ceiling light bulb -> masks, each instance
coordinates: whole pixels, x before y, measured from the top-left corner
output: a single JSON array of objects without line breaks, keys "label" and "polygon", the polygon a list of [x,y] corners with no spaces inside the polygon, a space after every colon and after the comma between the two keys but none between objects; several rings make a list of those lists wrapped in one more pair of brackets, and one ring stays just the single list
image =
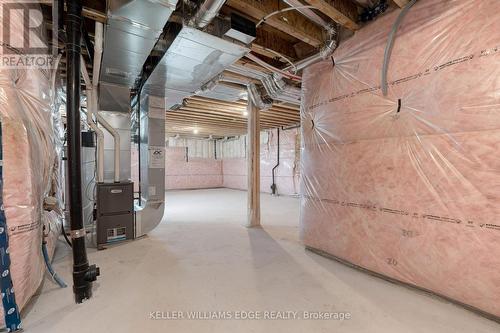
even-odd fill
[{"label": "ceiling light bulb", "polygon": [[246,111],[244,111],[243,114],[243,116],[248,116],[248,112]]},{"label": "ceiling light bulb", "polygon": [[194,129],[193,132],[194,134],[198,134],[199,130],[198,129]]}]

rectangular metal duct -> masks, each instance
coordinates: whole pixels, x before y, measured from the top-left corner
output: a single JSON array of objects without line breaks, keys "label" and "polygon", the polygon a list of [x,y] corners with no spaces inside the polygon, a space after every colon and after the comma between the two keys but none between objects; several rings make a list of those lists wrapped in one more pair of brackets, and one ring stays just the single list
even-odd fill
[{"label": "rectangular metal duct", "polygon": [[165,98],[143,94],[141,99],[140,118],[140,125],[141,129],[139,157],[140,159],[140,184],[141,194],[140,203],[135,207],[136,219],[136,237],[142,236],[148,233],[156,227],[161,221],[164,215],[165,199]]},{"label": "rectangular metal duct", "polygon": [[247,96],[245,89],[240,86],[232,85],[230,84],[218,83],[215,87],[208,91],[201,92],[196,95],[199,96],[204,97],[226,101],[236,101],[241,99],[245,99]]},{"label": "rectangular metal duct", "polygon": [[162,30],[175,8],[178,0],[108,0],[108,18],[105,31],[104,50],[100,80],[106,82],[132,87],[140,73],[143,65],[153,48]]},{"label": "rectangular metal duct", "polygon": [[223,34],[226,36],[242,42],[247,45],[254,41],[256,37],[256,28],[255,23],[239,15],[232,12],[230,22],[230,28]]},{"label": "rectangular metal duct", "polygon": [[[165,96],[167,101],[167,109],[176,104],[180,104],[184,98],[192,95],[199,90],[205,84],[214,78],[251,50],[247,48],[190,27],[184,26],[175,39],[145,84],[145,91],[155,95]],[[226,90],[224,91],[216,91],[224,96],[232,96],[233,101],[239,99],[239,95]],[[210,96],[210,91],[205,93]]]},{"label": "rectangular metal duct", "polygon": [[109,111],[129,113],[130,111],[130,91],[129,87],[113,84],[101,82],[99,86],[99,110],[104,111]]}]

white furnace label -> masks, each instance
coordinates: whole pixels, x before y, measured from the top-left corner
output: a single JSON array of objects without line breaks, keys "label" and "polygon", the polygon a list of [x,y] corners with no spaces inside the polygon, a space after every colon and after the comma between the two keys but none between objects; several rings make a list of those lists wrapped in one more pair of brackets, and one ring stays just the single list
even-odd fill
[{"label": "white furnace label", "polygon": [[149,149],[149,168],[164,168],[165,164],[165,147],[161,146],[150,146]]}]

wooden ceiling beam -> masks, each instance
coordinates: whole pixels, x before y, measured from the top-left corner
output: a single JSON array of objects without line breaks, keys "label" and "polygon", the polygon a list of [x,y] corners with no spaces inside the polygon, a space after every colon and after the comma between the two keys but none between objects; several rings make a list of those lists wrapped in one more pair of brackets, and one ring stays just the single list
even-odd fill
[{"label": "wooden ceiling beam", "polygon": [[[242,117],[245,110],[239,111],[229,111],[225,109],[219,108],[213,108],[202,105],[196,104],[189,104],[182,109],[192,110],[204,112],[208,114],[218,114],[229,115],[233,117]],[[299,113],[282,113],[284,112],[266,110],[260,112],[262,119],[272,118],[286,120],[293,119],[297,120],[301,118]]]},{"label": "wooden ceiling beam", "polygon": [[[244,101],[229,102],[220,100],[216,100],[208,98],[196,96],[191,97],[187,99],[188,102],[193,101],[197,101],[206,103],[232,107],[235,107],[246,108],[246,102]],[[279,106],[275,104],[275,105],[272,106],[271,110],[282,111],[290,111],[299,113],[299,108],[298,106],[294,107],[294,106],[279,105]]]},{"label": "wooden ceiling beam", "polygon": [[277,32],[263,29],[257,29],[257,34],[256,38],[252,44],[252,51],[254,52],[270,58],[275,58],[285,63],[286,61],[281,58],[277,56],[276,52],[282,55],[288,59],[294,61],[298,59],[296,52],[294,48],[289,46],[291,45],[290,41],[283,38]]},{"label": "wooden ceiling beam", "polygon": [[336,22],[349,29],[353,31],[358,30],[360,27],[355,21],[357,14],[357,8],[353,1],[347,0],[305,0],[308,4],[313,6],[324,14],[329,17]]},{"label": "wooden ceiling beam", "polygon": [[218,137],[223,137],[238,136],[246,133],[246,130],[240,130],[234,129],[236,130],[223,131],[219,128],[210,130],[211,129],[199,129],[197,134],[193,133],[192,129],[166,128],[166,136],[174,136],[178,134],[181,136],[196,137],[201,137],[199,138],[207,137],[211,135]]},{"label": "wooden ceiling beam", "polygon": [[[97,22],[105,23],[107,17],[105,11],[106,1],[83,1],[82,16]],[[48,6],[52,7],[53,2],[42,2],[41,5],[44,6]],[[66,12],[66,5],[65,10]]]},{"label": "wooden ceiling beam", "polygon": [[[176,118],[189,120],[190,119],[203,119],[220,121],[225,122],[240,122],[246,125],[247,121],[247,117],[243,115],[239,115],[235,116],[230,115],[221,113],[208,113],[205,111],[198,109],[188,108],[184,108],[180,110],[175,112],[169,112],[167,115],[167,119],[171,119]],[[296,120],[292,118],[279,118],[268,116],[268,117],[261,119],[265,122],[270,123],[276,123],[278,126],[282,122],[286,122]]]},{"label": "wooden ceiling beam", "polygon": [[[234,117],[247,118],[243,115],[244,110],[240,111],[229,110],[218,108],[212,108],[208,106],[194,103],[189,103],[187,106],[182,108],[181,110],[187,110],[191,111],[200,112],[211,115],[221,115],[225,116]],[[300,119],[300,114],[287,114],[279,112],[262,111],[260,114],[262,119],[267,119],[288,120],[292,119],[296,120]]]},{"label": "wooden ceiling beam", "polygon": [[393,0],[395,4],[399,6],[401,8],[405,7],[409,2],[409,0]]},{"label": "wooden ceiling beam", "polygon": [[194,120],[187,121],[187,119],[168,119],[166,122],[167,125],[172,124],[180,124],[182,125],[195,127],[199,127],[203,125],[215,125],[230,128],[240,128],[245,129],[247,125],[241,124],[229,124],[222,122],[221,122]]},{"label": "wooden ceiling beam", "polygon": [[[293,11],[289,11],[271,17],[266,20],[264,24],[267,24],[315,47],[319,47],[323,41],[323,32],[321,28],[307,19],[299,13]],[[284,8],[279,1],[264,1],[242,0],[229,0],[225,4],[241,13],[250,17],[257,21],[261,20],[267,15],[276,11]]]}]

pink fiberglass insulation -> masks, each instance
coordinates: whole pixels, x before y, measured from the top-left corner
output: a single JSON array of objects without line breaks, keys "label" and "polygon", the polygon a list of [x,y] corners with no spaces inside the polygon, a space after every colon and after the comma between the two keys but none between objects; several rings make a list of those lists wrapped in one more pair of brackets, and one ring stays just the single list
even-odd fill
[{"label": "pink fiberglass insulation", "polygon": [[166,147],[166,162],[165,173],[166,171],[165,183],[166,189],[190,189],[213,188],[222,187],[222,161],[209,158],[191,158],[186,160],[186,147]]},{"label": "pink fiberglass insulation", "polygon": [[[291,129],[289,130],[280,130],[280,161],[279,165],[275,170],[275,182],[277,186],[277,193],[283,195],[290,195],[297,194],[299,181],[299,154],[297,129]],[[269,142],[261,144],[260,172],[261,192],[271,193],[272,175],[272,169],[277,165],[277,129],[269,131]],[[222,168],[223,174],[223,186],[228,188],[246,190],[247,188],[247,161],[243,158],[229,158],[223,160]]]},{"label": "pink fiberglass insulation", "polygon": [[[50,257],[53,254],[57,237],[61,233],[62,205],[62,194],[60,162],[60,138],[56,133],[56,123],[60,117],[55,112],[57,99],[51,99],[50,78],[50,71],[35,69],[12,69],[0,68],[0,110],[2,130],[3,164],[3,198],[8,230],[11,265],[11,273],[17,305],[21,310],[40,286],[46,270],[42,254],[42,233],[46,233]],[[22,41],[23,28],[20,26],[15,29],[10,28],[11,33],[19,34]],[[24,20],[11,18],[11,22],[21,25]],[[0,322],[4,322],[3,309],[0,305]]]},{"label": "pink fiberglass insulation", "polygon": [[399,11],[387,15],[358,32],[335,51],[333,58],[311,66],[303,75],[303,108],[302,199],[301,222],[303,239],[306,245],[388,277],[431,291],[496,316],[500,316],[500,205],[500,19],[500,0],[464,0],[444,1],[420,0],[408,13],[398,31],[388,70],[389,91],[387,98],[381,94],[381,70],[387,37]]}]

